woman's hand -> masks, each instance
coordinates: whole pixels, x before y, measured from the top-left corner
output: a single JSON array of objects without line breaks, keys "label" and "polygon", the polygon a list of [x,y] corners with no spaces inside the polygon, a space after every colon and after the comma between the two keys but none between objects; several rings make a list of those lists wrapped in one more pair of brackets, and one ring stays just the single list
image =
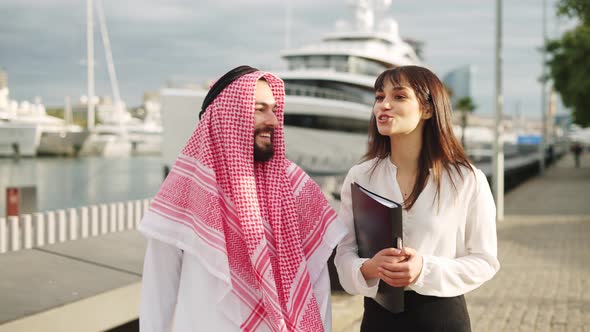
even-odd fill
[{"label": "woman's hand", "polygon": [[404,247],[400,252],[398,257],[404,257],[405,259],[401,261],[395,261],[395,262],[383,260],[377,269],[378,273],[378,277],[388,284],[395,287],[404,287],[410,285],[417,279],[421,272],[423,264],[422,256],[420,255],[412,248]]},{"label": "woman's hand", "polygon": [[380,278],[378,268],[385,265],[389,265],[397,263],[406,260],[406,255],[401,252],[403,251],[398,249],[392,248],[387,248],[380,251],[372,258],[364,262],[361,267],[361,272],[366,280]]}]

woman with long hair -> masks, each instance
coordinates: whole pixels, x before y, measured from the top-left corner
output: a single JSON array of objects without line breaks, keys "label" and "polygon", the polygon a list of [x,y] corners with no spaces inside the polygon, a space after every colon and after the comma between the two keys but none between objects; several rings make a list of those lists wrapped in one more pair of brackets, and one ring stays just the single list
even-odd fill
[{"label": "woman with long hair", "polygon": [[[341,284],[348,293],[365,295],[364,313],[360,331],[471,331],[470,322],[463,294],[475,289],[494,276],[500,266],[497,258],[496,217],[494,201],[485,174],[471,164],[462,147],[454,135],[452,127],[450,100],[442,83],[429,69],[416,66],[405,66],[387,70],[375,80],[375,101],[370,121],[368,150],[362,163],[353,167],[349,172],[342,186],[340,215],[349,226],[349,233],[338,247],[335,262]],[[389,248],[381,250],[371,258],[359,258],[353,222],[351,195],[351,183],[356,183],[377,194],[399,203],[403,206],[403,249]],[[392,313],[374,301],[379,282],[404,288],[405,308],[402,313]]]}]

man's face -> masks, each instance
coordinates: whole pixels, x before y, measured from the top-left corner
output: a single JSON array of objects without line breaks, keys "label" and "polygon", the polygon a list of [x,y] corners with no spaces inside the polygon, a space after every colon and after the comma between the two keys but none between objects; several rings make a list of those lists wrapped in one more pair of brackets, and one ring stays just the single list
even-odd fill
[{"label": "man's face", "polygon": [[274,133],[274,129],[278,124],[278,120],[275,114],[276,106],[276,102],[269,85],[265,80],[258,80],[256,85],[255,100],[254,133],[254,160],[263,162],[271,159],[274,154],[273,139]]}]

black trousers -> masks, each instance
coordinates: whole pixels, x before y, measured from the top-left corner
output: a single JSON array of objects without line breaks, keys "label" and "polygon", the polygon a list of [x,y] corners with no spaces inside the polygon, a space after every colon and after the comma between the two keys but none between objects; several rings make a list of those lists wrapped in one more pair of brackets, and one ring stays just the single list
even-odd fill
[{"label": "black trousers", "polygon": [[447,298],[421,295],[412,291],[405,291],[405,308],[404,312],[398,314],[394,314],[381,306],[371,298],[364,297],[364,313],[361,328],[361,332],[411,331],[428,332],[471,332],[470,320],[464,296],[460,296]]}]

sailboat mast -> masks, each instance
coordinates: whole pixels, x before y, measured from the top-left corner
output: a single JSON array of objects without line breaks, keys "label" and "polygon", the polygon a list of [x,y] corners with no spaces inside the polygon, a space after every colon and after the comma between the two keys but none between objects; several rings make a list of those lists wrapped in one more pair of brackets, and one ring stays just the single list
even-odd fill
[{"label": "sailboat mast", "polygon": [[112,92],[116,109],[117,111],[121,111],[121,100],[119,87],[113,60],[112,53],[109,36],[101,0],[97,0],[97,11],[99,22],[102,39],[105,51],[105,57],[106,59],[109,77],[111,84]]},{"label": "sailboat mast", "polygon": [[87,104],[87,127],[89,130],[94,128],[95,111],[94,98],[95,91],[94,90],[94,44],[93,35],[94,37],[93,28],[93,0],[87,0],[87,87],[88,91],[87,96],[88,99]]}]

